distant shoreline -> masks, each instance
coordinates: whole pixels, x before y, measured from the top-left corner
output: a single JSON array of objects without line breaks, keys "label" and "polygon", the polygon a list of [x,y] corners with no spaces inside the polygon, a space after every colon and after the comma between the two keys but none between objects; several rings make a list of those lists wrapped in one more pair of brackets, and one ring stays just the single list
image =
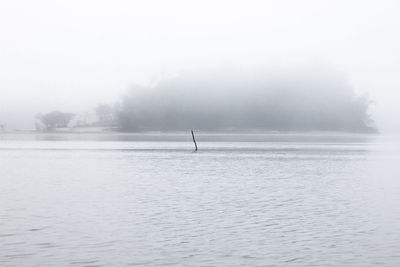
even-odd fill
[{"label": "distant shoreline", "polygon": [[[12,130],[0,131],[0,135],[27,135],[25,134],[34,135],[185,135],[190,132],[191,128],[185,131],[182,130],[178,131],[147,131],[129,132],[106,128],[89,128],[87,129],[62,129],[51,131],[22,130]],[[208,130],[198,130],[194,129],[194,133],[205,135],[311,135],[309,136],[316,135],[379,135],[379,132],[373,132],[367,131],[363,132],[341,131],[305,131],[299,130],[299,131],[259,130],[214,130],[216,131]]]}]

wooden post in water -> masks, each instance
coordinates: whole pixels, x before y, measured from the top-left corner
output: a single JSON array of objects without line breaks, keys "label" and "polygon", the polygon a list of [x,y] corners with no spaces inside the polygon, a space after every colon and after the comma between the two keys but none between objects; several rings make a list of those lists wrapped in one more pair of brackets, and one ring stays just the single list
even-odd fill
[{"label": "wooden post in water", "polygon": [[198,149],[197,144],[195,138],[193,130],[191,130],[191,132],[193,140],[195,147],[195,153]]}]

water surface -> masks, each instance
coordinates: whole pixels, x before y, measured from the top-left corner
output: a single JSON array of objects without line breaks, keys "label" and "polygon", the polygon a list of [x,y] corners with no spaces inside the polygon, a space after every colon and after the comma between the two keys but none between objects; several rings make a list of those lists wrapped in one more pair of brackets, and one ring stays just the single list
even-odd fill
[{"label": "water surface", "polygon": [[400,262],[400,164],[400,139],[394,137],[357,135],[299,134],[197,134],[199,151],[194,154],[190,134],[153,134],[72,135],[65,134],[15,135],[0,135],[0,266],[270,266],[364,266],[375,265],[398,266]]}]

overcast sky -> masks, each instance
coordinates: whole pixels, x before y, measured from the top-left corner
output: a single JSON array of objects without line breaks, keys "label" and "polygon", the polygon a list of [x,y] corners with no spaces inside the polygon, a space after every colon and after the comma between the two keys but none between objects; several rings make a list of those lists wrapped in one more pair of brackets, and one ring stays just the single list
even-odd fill
[{"label": "overcast sky", "polygon": [[237,66],[273,65],[280,66],[319,64],[327,64],[344,73],[357,92],[367,92],[376,103],[372,111],[379,127],[384,131],[400,130],[400,77],[400,0],[354,1],[305,1],[252,1],[212,0],[192,1],[72,0],[65,1],[49,0],[12,0],[0,2],[0,123],[5,123],[13,127],[32,127],[32,119],[35,113],[58,109],[74,112],[89,110],[98,103],[116,101],[125,90],[135,83],[147,84],[189,68],[204,68],[224,65]]}]

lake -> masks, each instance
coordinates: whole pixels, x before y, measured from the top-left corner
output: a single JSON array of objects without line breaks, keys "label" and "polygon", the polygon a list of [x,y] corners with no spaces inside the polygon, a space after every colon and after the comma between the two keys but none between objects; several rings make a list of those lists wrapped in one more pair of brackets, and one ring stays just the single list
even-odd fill
[{"label": "lake", "polygon": [[339,134],[197,134],[199,151],[194,153],[190,132],[171,134],[0,134],[0,266],[282,266],[400,266],[400,138],[391,136]]}]

